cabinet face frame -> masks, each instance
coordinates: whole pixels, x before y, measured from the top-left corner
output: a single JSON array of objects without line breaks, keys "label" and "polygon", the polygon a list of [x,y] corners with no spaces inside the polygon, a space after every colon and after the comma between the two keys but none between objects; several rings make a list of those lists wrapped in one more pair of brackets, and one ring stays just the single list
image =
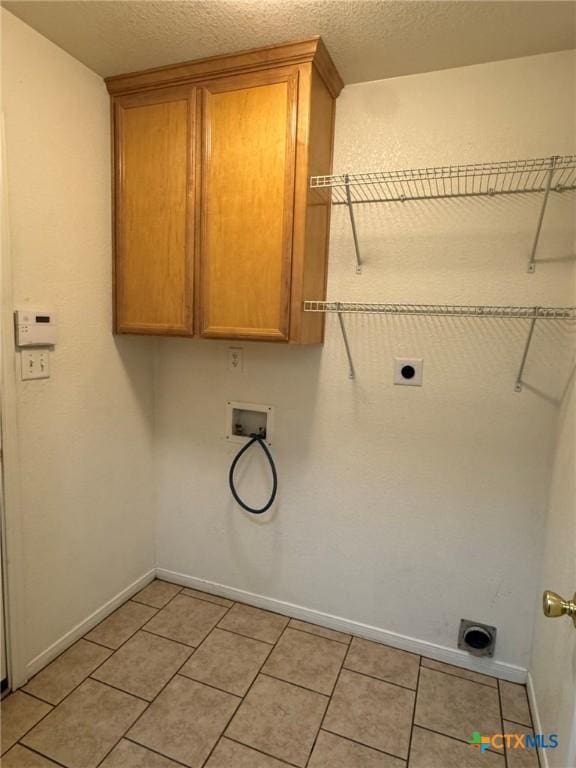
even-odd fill
[{"label": "cabinet face frame", "polygon": [[[199,334],[205,338],[257,340],[288,342],[290,333],[290,309],[295,185],[296,181],[296,161],[298,106],[298,87],[299,71],[296,66],[246,74],[231,75],[201,84],[202,145],[199,157],[200,175],[199,206],[201,220],[198,229],[196,260],[196,327]],[[260,329],[224,326],[220,327],[208,327],[209,309],[207,283],[207,223],[210,212],[208,208],[208,182],[210,174],[211,150],[210,121],[210,96],[219,93],[250,89],[286,82],[287,88],[286,156],[284,179],[283,239],[281,265],[281,284],[278,328]]]},{"label": "cabinet face frame", "polygon": [[[113,232],[113,312],[114,332],[151,335],[171,335],[192,336],[194,329],[194,253],[195,231],[194,211],[196,178],[197,88],[191,84],[114,97],[112,113],[113,125]],[[124,244],[122,236],[122,225],[125,219],[123,196],[125,184],[125,170],[123,158],[124,112],[129,109],[177,101],[187,101],[186,149],[187,153],[186,170],[184,253],[184,284],[182,289],[184,312],[183,324],[126,322],[121,320],[122,302]]]}]

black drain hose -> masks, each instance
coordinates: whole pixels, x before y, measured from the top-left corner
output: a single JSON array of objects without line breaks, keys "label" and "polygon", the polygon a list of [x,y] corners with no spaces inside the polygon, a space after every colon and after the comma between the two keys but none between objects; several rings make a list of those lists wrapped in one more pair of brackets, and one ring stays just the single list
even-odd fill
[{"label": "black drain hose", "polygon": [[[235,457],[230,468],[229,475],[229,484],[232,495],[238,504],[245,510],[252,514],[261,514],[267,511],[272,505],[275,499],[277,491],[277,473],[274,461],[265,441],[265,436],[258,434],[251,434],[250,439],[241,449]],[[254,443],[258,443],[264,452],[270,465],[273,482],[273,488],[268,502],[262,507],[258,509],[250,507],[239,497],[234,484],[234,473],[238,462],[244,453],[248,451]]]}]

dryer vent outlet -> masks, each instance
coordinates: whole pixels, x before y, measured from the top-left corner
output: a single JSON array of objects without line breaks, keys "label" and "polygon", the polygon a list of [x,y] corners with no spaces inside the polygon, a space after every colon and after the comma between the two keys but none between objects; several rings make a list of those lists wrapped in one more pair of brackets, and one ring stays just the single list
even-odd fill
[{"label": "dryer vent outlet", "polygon": [[492,657],[494,654],[497,630],[496,627],[471,620],[461,619],[458,638],[458,648],[467,651],[473,655],[481,657]]}]

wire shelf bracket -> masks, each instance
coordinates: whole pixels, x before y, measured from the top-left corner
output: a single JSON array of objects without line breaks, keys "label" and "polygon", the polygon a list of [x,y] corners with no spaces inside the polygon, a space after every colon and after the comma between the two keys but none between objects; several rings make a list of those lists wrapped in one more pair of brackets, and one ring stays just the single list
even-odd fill
[{"label": "wire shelf bracket", "polygon": [[[537,318],[533,317],[531,321],[522,356],[521,361],[516,379],[514,388],[516,392],[521,392],[523,384],[523,375],[535,327]],[[539,308],[535,308],[536,311]]]},{"label": "wire shelf bracket", "polygon": [[538,244],[543,223],[555,169],[558,156],[550,157],[550,165],[546,180],[546,185],[541,208],[538,220],[534,239],[527,269],[528,273],[534,273],[536,265],[535,261]]},{"label": "wire shelf bracket", "polygon": [[349,176],[345,174],[346,186],[346,204],[348,209],[353,237],[356,259],[356,273],[361,275],[362,269],[362,263],[356,227],[354,212],[350,189]]},{"label": "wire shelf bracket", "polygon": [[351,352],[350,346],[346,329],[342,316],[342,312],[337,312],[338,316],[339,324],[347,357],[348,361],[349,369],[349,378],[353,380],[356,378],[355,369]]},{"label": "wire shelf bracket", "polygon": [[333,313],[337,314],[349,367],[349,379],[355,379],[356,375],[350,344],[342,314],[373,314],[460,317],[511,319],[523,319],[531,321],[514,387],[515,392],[522,392],[523,376],[537,320],[576,320],[576,307],[508,306],[496,306],[394,304],[315,301],[304,301],[304,312]]},{"label": "wire shelf bracket", "polygon": [[356,272],[361,272],[362,262],[353,208],[358,204],[405,202],[466,197],[537,193],[544,194],[527,266],[529,274],[535,272],[537,251],[550,193],[576,189],[576,155],[556,156],[550,157],[487,163],[413,169],[311,177],[310,188],[330,188],[333,205],[347,205],[351,223],[356,254]]}]

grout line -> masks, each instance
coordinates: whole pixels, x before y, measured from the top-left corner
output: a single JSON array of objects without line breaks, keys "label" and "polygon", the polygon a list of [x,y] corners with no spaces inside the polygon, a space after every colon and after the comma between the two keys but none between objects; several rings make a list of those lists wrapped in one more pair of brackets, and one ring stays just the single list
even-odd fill
[{"label": "grout line", "polygon": [[[185,768],[190,768],[189,766],[173,757],[168,758],[167,756],[153,748],[145,745],[127,736],[123,736],[119,741],[125,740],[141,748],[151,752],[165,759],[171,760],[177,764],[182,766]],[[121,742],[119,742],[114,746],[116,747]],[[101,763],[98,764],[101,765]]]},{"label": "grout line", "polygon": [[[230,736],[222,735],[218,743],[224,738],[235,743],[248,748],[264,756],[269,757],[279,762],[292,768],[299,768],[295,763],[291,763],[283,759],[262,750],[253,746],[240,741]],[[204,762],[204,766],[206,765]]]},{"label": "grout line", "polygon": [[191,652],[188,656],[192,655],[199,646],[192,646],[188,644],[182,642],[151,631],[144,628],[138,631],[151,635],[175,644],[181,647],[186,649]]},{"label": "grout line", "polygon": [[[130,598],[120,605],[80,638],[79,639],[84,639],[88,642],[96,642],[91,639],[87,639],[87,636],[93,632],[99,627],[114,616],[120,610],[131,602],[136,602],[137,605],[142,605],[155,611],[154,616],[161,610],[143,603],[139,603]],[[146,619],[144,623],[146,623],[154,617],[152,615],[150,618]],[[104,645],[100,641],[99,645]],[[55,659],[50,662],[51,664]],[[103,647],[109,647],[108,645]]]},{"label": "grout line", "polygon": [[530,725],[524,724],[526,723],[521,723],[517,721],[510,718],[504,718],[502,719],[513,724],[521,726],[525,728],[528,728],[534,732],[534,727]]},{"label": "grout line", "polygon": [[199,681],[187,675],[182,674],[179,670],[174,677],[182,677],[186,680],[209,688],[218,692],[226,694],[242,701],[244,695],[231,693],[230,691],[224,690],[204,681]]},{"label": "grout line", "polygon": [[206,765],[220,740],[243,702],[243,698],[241,696],[237,705],[227,720],[222,729],[219,736],[216,740],[202,764],[204,766]]},{"label": "grout line", "polygon": [[184,642],[175,640],[157,632],[147,629],[142,628],[142,631],[155,636],[168,640],[172,640],[172,642],[175,642],[188,648],[191,648],[193,652],[198,646],[189,644]]},{"label": "grout line", "polygon": [[318,634],[302,628],[293,626],[289,623],[285,629],[289,629],[303,633],[321,639],[339,643],[341,645],[343,645],[347,648],[349,648],[351,644],[351,640],[347,642],[342,640],[338,640],[334,638],[330,638],[323,635]]},{"label": "grout line", "polygon": [[[208,602],[219,607],[228,609],[232,608],[235,602],[225,598],[207,593],[188,587],[183,587],[181,592],[179,593],[183,596]],[[224,600],[226,600],[232,604],[226,605],[218,602],[214,599],[210,599],[206,596],[203,595],[209,595],[214,598],[218,598]],[[197,594],[188,594],[183,590],[188,589],[195,591]]]},{"label": "grout line", "polygon": [[380,754],[395,758],[396,760],[400,760],[406,763],[406,758],[400,756],[383,750],[379,748],[354,739],[349,736],[344,736],[341,734],[324,727],[320,729],[330,734],[346,740],[365,748],[373,750]]},{"label": "grout line", "polygon": [[[31,693],[22,689],[19,689],[20,692],[25,694],[41,702],[50,706],[54,709],[60,702],[56,704],[53,703],[45,699],[44,699],[36,694]],[[63,698],[62,701],[64,700]]]},{"label": "grout line", "polygon": [[106,686],[117,691],[127,694],[149,705],[153,699],[147,699],[140,695],[133,692],[112,684],[107,681],[102,680],[95,678],[90,675],[88,679],[89,679]]},{"label": "grout line", "polygon": [[[435,730],[427,726],[415,722],[414,726],[427,731],[446,738],[456,741],[461,744],[465,744],[469,746],[470,742],[452,735]],[[495,750],[489,747],[488,751],[492,754],[498,755],[504,757],[505,759],[504,748],[501,750]]]},{"label": "grout line", "polygon": [[273,642],[254,637],[226,627],[221,627],[220,623],[225,617],[223,616],[219,621],[215,628],[217,628],[221,630],[226,631],[239,636],[265,643],[270,646],[274,647],[278,641],[277,640]]},{"label": "grout line", "polygon": [[415,719],[416,709],[418,697],[420,678],[420,674],[422,667],[422,657],[420,657],[420,664],[419,662],[417,677],[414,701],[412,712],[410,729],[410,733],[407,756],[406,757],[406,764],[408,767],[409,764],[411,752],[414,733]]},{"label": "grout line", "polygon": [[265,671],[261,671],[260,675],[273,679],[298,688],[310,693],[316,694],[324,697],[329,699],[331,698],[331,694],[322,693],[314,689],[309,688],[301,684],[295,683],[293,682],[269,673]]},{"label": "grout line", "polygon": [[[496,682],[496,685],[492,685],[466,677],[462,675],[458,675],[454,673],[430,667],[427,666],[421,663],[420,667],[433,672],[437,672],[443,674],[480,685],[496,690],[498,686],[498,677],[491,678]],[[463,668],[463,672],[472,672],[471,670],[467,670]],[[485,675],[489,678],[491,676]],[[423,658],[428,658],[426,657],[420,657]],[[481,673],[475,673],[478,674],[483,674]]]},{"label": "grout line", "polygon": [[340,680],[341,675],[343,668],[343,664],[347,655],[346,653],[337,675],[335,683],[324,712],[317,732],[315,737],[309,754],[306,762],[306,766],[308,766],[311,757],[314,751],[320,732],[323,728],[326,717],[330,706],[332,702],[334,693]]},{"label": "grout line", "polygon": [[[505,734],[504,724],[503,711],[501,695],[500,684],[498,680],[497,682],[498,701],[501,729],[501,733]],[[503,751],[504,751],[505,767],[508,768],[508,750],[505,742],[504,744]]]},{"label": "grout line", "polygon": [[[27,745],[22,744],[19,742],[17,742],[6,752],[2,754],[2,758],[7,758],[8,754],[15,746],[19,746],[32,752],[40,756],[44,759],[47,759],[47,756],[36,749]],[[48,758],[57,765],[63,768],[68,768],[64,764],[52,757]]]},{"label": "grout line", "polygon": [[[413,693],[416,693],[417,688],[410,688],[410,687],[381,678],[375,676],[370,674],[346,667],[344,661],[343,669],[350,672],[372,679],[376,681],[404,689]],[[419,677],[419,671],[418,674]]]},{"label": "grout line", "polygon": [[158,611],[163,609],[167,605],[179,594],[183,591],[183,587],[179,587],[178,591],[172,595],[167,602],[163,605],[159,607],[146,602],[140,599],[140,600],[137,599],[140,592],[152,585],[156,580],[161,581],[164,583],[170,584],[173,586],[180,586],[155,578],[153,581],[133,596],[130,600],[139,604],[154,608]]}]

